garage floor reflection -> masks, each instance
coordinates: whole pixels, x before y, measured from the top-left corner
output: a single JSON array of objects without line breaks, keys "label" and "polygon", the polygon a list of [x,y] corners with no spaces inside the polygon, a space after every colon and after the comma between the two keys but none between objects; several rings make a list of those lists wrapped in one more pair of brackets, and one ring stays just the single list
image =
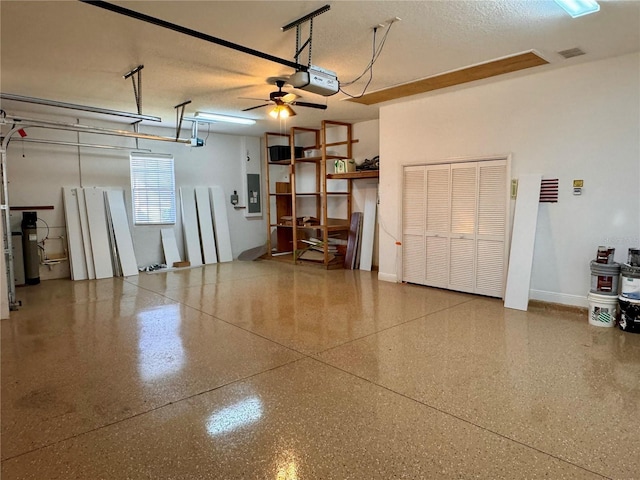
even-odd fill
[{"label": "garage floor reflection", "polygon": [[[295,267],[275,261],[229,263],[176,271],[94,281],[52,280],[16,291],[24,306],[1,324],[1,450],[3,479],[136,478],[252,479],[499,478],[634,478],[640,470],[640,456],[631,454],[640,438],[640,335],[590,326],[585,314],[541,309],[524,312],[504,309],[500,300],[417,286],[378,282],[376,273]],[[630,448],[629,454],[617,455],[620,444]]]}]

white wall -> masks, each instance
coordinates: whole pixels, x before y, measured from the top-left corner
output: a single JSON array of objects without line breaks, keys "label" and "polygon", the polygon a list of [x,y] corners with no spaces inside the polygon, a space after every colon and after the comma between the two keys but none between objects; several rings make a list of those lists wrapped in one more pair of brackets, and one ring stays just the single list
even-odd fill
[{"label": "white wall", "polygon": [[[636,53],[606,60],[535,73],[531,75],[434,95],[417,100],[381,107],[380,116],[381,181],[380,188],[380,279],[396,281],[401,252],[395,241],[400,238],[401,165],[439,162],[458,157],[478,157],[512,153],[512,178],[527,173],[541,173],[544,178],[559,178],[559,202],[555,204],[540,204],[531,285],[531,297],[547,301],[585,306],[590,283],[589,261],[594,258],[599,244],[616,247],[616,262],[626,262],[627,248],[640,246],[640,55]],[[572,179],[584,179],[583,196],[572,195]]]},{"label": "white wall", "polygon": [[[64,186],[97,186],[123,188],[130,212],[129,151],[101,150],[63,146],[20,143],[17,136],[8,147],[9,204],[14,206],[53,205],[54,209],[38,211],[38,216],[49,224],[51,237],[65,235],[65,223],[61,189]],[[262,165],[259,137],[245,137],[212,133],[208,135],[206,127],[200,129],[199,137],[208,139],[205,147],[192,148],[183,144],[144,140],[139,140],[139,148],[149,148],[155,153],[174,154],[176,187],[222,185],[227,200],[236,189],[241,197],[245,187],[243,169],[249,148],[253,160]],[[264,217],[245,218],[244,210],[236,209],[228,202],[227,207],[234,258],[247,249],[264,244],[266,240],[266,227]],[[141,266],[163,262],[159,226],[143,226],[132,229],[137,262]],[[29,138],[44,138],[74,142],[94,143],[135,147],[135,140],[110,136],[38,129],[26,129]],[[69,277],[68,265],[54,267],[51,271],[46,267],[41,267],[41,279]],[[142,125],[141,132],[175,137],[175,130]],[[131,129],[122,124],[82,120],[81,123],[116,129]],[[178,217],[175,230],[179,248],[182,253],[182,236],[179,199],[177,194]],[[61,253],[61,242],[52,240],[46,244],[48,253]],[[12,213],[12,230],[20,231],[21,211]],[[71,123],[78,121],[74,118],[48,116],[48,118]],[[44,223],[38,222],[40,239],[45,235]],[[188,128],[180,136],[186,138],[191,134]],[[30,113],[29,117],[45,118]]]}]

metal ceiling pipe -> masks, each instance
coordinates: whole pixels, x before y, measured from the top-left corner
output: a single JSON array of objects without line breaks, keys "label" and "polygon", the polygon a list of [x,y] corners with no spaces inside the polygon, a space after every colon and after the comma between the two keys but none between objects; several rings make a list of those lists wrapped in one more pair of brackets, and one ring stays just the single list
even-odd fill
[{"label": "metal ceiling pipe", "polygon": [[280,28],[284,32],[305,22],[312,19],[317,16],[329,10],[331,5],[327,4],[322,7],[284,26]]},{"label": "metal ceiling pipe", "polygon": [[0,99],[9,100],[42,105],[90,112],[92,113],[109,115],[158,122],[162,121],[160,117],[139,114],[113,110],[96,107],[81,105],[25,96],[7,93],[0,93]]},{"label": "metal ceiling pipe", "polygon": [[150,134],[138,133],[125,130],[121,130],[109,129],[78,124],[70,124],[45,120],[38,120],[34,119],[7,115],[4,119],[0,119],[0,123],[17,125],[22,128],[26,127],[47,128],[57,130],[64,130],[89,133],[135,138],[159,141],[164,141],[176,143],[191,144],[190,139],[178,139],[171,137],[167,137]]},{"label": "metal ceiling pipe", "polygon": [[13,141],[32,143],[47,144],[69,146],[91,148],[114,150],[133,150],[138,151],[151,152],[151,149],[142,149],[134,147],[115,146],[109,145],[94,144],[75,142],[71,142],[51,140],[42,139],[24,138],[20,138]]},{"label": "metal ceiling pipe", "polygon": [[309,67],[304,65],[284,59],[253,49],[222,39],[154,17],[132,10],[100,0],[80,0],[81,2],[149,23],[219,45],[273,62],[293,68],[297,71],[307,71]]}]

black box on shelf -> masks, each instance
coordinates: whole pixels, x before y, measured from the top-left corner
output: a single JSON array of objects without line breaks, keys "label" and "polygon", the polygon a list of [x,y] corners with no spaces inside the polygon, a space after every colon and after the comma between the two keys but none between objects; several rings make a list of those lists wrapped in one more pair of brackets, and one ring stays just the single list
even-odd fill
[{"label": "black box on shelf", "polygon": [[[291,150],[290,146],[286,145],[277,145],[269,147],[269,153],[270,161],[273,162],[286,160],[290,160],[291,156]],[[295,158],[303,158],[303,147],[294,147],[295,151]]]}]

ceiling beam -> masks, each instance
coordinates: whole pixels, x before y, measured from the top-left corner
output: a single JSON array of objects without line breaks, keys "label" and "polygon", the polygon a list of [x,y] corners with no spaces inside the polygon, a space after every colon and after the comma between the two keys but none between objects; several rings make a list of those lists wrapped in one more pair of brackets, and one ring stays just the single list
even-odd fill
[{"label": "ceiling beam", "polygon": [[532,51],[529,51],[449,72],[400,85],[395,86],[369,93],[357,98],[350,98],[349,101],[366,105],[370,105],[428,92],[492,77],[542,65],[550,63]]}]

